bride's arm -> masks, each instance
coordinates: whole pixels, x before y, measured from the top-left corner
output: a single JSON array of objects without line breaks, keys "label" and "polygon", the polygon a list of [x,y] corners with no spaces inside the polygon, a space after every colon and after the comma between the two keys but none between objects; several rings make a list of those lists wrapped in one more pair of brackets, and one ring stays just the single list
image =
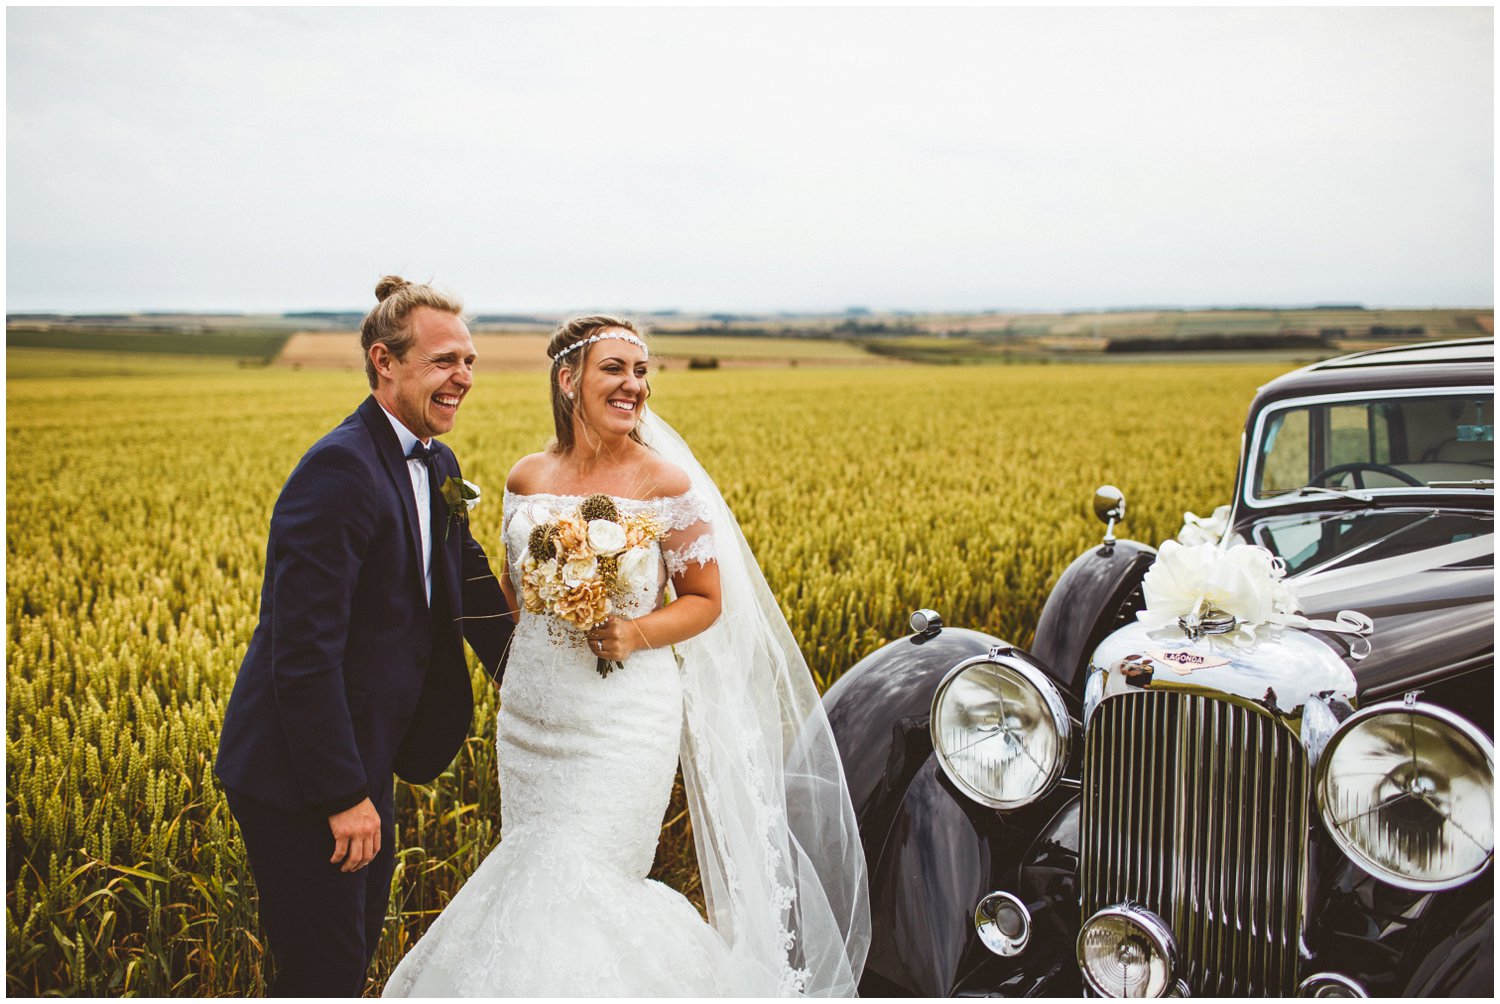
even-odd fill
[{"label": "bride's arm", "polygon": [[[523,495],[531,493],[538,469],[544,466],[546,458],[544,454],[532,454],[523,457],[514,464],[508,473],[505,485],[507,504],[511,501],[510,494]],[[511,513],[508,508],[502,513],[501,542],[501,571],[499,578],[510,618],[515,622],[519,621],[520,606],[511,574],[511,567],[506,539]]]},{"label": "bride's arm", "polygon": [[661,608],[636,619],[614,616],[588,632],[589,641],[603,643],[594,649],[604,658],[619,661],[638,651],[651,648],[663,648],[692,638],[712,625],[720,614],[721,602],[718,565],[715,560],[690,564],[672,577],[677,599]]},{"label": "bride's arm", "polygon": [[498,578],[506,603],[506,609],[510,618],[514,621],[519,621],[519,606],[511,578],[507,546],[502,542],[501,555],[502,571]]},{"label": "bride's arm", "polygon": [[704,501],[693,490],[688,477],[682,470],[664,461],[651,472],[652,486],[661,493],[653,514],[662,522],[664,531],[658,545],[677,599],[637,619],[613,616],[589,633],[590,640],[598,642],[594,650],[604,658],[619,661],[640,650],[667,647],[694,637],[717,621],[721,610],[721,587],[714,533]]}]

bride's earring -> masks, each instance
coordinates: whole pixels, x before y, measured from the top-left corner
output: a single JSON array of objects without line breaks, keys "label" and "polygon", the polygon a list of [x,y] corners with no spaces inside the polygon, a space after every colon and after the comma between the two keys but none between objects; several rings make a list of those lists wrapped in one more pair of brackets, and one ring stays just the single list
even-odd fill
[{"label": "bride's earring", "polygon": [[574,392],[570,391],[566,395],[569,400],[574,400],[575,396]]}]

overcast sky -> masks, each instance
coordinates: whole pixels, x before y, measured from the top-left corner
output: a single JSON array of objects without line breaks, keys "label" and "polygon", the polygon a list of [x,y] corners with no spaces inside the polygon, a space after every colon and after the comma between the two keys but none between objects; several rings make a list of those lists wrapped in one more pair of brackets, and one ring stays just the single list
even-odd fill
[{"label": "overcast sky", "polygon": [[1493,15],[1490,9],[279,9],[9,9],[7,23],[7,304],[9,311],[366,309],[377,277],[388,270],[452,286],[474,311],[677,308],[718,310],[1074,308],[1135,305],[1360,302],[1376,306],[1493,304]]}]

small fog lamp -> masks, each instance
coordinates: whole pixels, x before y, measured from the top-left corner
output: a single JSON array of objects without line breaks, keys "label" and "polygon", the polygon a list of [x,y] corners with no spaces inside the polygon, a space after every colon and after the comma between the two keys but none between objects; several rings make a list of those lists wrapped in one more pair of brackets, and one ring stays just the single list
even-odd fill
[{"label": "small fog lamp", "polygon": [[1083,924],[1077,942],[1077,957],[1085,979],[1094,992],[1106,997],[1162,997],[1172,993],[1176,985],[1177,951],[1171,932],[1163,920],[1151,912],[1132,906],[1116,906],[1099,910]]},{"label": "small fog lamp", "polygon": [[982,943],[993,953],[1005,957],[1019,955],[1028,944],[1031,930],[1031,916],[1025,905],[1014,895],[998,890],[984,897],[977,906],[975,916],[976,929]]},{"label": "small fog lamp", "polygon": [[1305,998],[1329,998],[1352,999],[1365,998],[1369,996],[1362,986],[1354,980],[1341,974],[1329,972],[1323,972],[1307,977],[1298,987],[1297,996]]}]

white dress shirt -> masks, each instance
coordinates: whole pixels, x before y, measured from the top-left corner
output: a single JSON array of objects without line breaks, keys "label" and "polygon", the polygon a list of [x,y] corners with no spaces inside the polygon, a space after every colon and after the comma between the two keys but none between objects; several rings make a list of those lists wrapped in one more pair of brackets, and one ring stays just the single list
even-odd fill
[{"label": "white dress shirt", "polygon": [[[408,459],[407,466],[415,499],[423,554],[424,586],[429,607],[431,602],[431,502],[428,467],[422,460]],[[418,438],[382,405],[382,410],[390,422],[398,438],[403,456],[409,456],[412,448],[419,442]],[[423,445],[431,446],[430,440]]]}]

